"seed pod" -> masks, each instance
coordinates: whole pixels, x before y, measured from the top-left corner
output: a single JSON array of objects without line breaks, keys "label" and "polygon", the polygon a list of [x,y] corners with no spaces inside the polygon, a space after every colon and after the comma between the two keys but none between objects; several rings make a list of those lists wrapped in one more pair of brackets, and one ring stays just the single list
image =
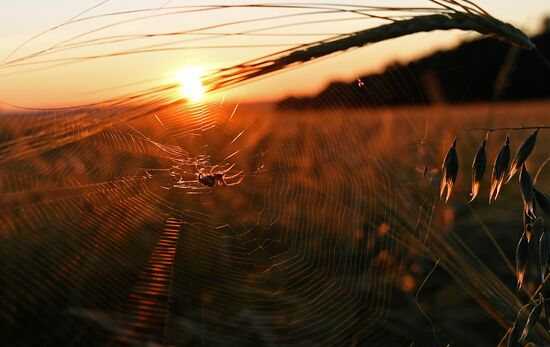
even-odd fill
[{"label": "seed pod", "polygon": [[470,202],[474,200],[477,196],[479,192],[480,184],[484,174],[486,167],[487,159],[486,148],[487,136],[481,144],[480,148],[479,148],[473,161],[472,168],[472,188],[470,194],[471,198]]},{"label": "seed pod", "polygon": [[492,173],[491,184],[489,199],[489,204],[493,199],[496,200],[500,191],[509,162],[510,158],[510,153],[509,138],[507,134],[505,144],[499,152],[495,161]]},{"label": "seed pod", "polygon": [[535,146],[537,136],[539,129],[535,130],[521,145],[512,161],[510,168],[509,174],[506,183],[510,180],[521,167],[529,156],[533,150]]},{"label": "seed pod", "polygon": [[527,237],[526,232],[524,231],[518,243],[516,251],[516,266],[517,286],[517,290],[521,289],[523,283],[526,266],[527,265],[529,245]]},{"label": "seed pod", "polygon": [[521,336],[519,340],[521,342],[528,336],[530,332],[539,320],[542,310],[543,307],[542,302],[542,298],[535,306],[532,310],[529,315]]},{"label": "seed pod", "polygon": [[456,180],[457,175],[459,166],[458,157],[456,149],[456,145],[457,139],[455,138],[454,142],[446,155],[442,167],[442,178],[440,190],[440,199],[442,199],[446,188],[446,193],[445,202],[447,202],[450,196],[452,188]]},{"label": "seed pod", "polygon": [[550,198],[545,194],[539,191],[534,187],[533,188],[533,189],[535,200],[538,205],[541,209],[543,213],[549,216],[550,216]]},{"label": "seed pod", "polygon": [[508,336],[507,347],[518,347],[520,346],[519,341],[520,334],[520,330],[517,324],[517,321],[515,321]]},{"label": "seed pod", "polygon": [[539,260],[541,268],[541,283],[545,281],[546,273],[549,263],[550,253],[550,236],[543,226],[542,232],[539,241]]},{"label": "seed pod", "polygon": [[532,181],[530,175],[527,170],[523,163],[520,173],[519,178],[521,195],[524,203],[524,212],[533,218],[535,218],[533,203],[534,198]]}]

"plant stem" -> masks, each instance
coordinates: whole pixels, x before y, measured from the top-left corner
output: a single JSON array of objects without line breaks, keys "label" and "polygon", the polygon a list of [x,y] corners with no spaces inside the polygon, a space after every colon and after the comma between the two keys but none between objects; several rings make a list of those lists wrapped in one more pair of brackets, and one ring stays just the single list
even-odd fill
[{"label": "plant stem", "polygon": [[550,125],[543,125],[541,126],[530,126],[512,127],[492,128],[471,128],[466,130],[466,132],[475,131],[485,131],[489,132],[502,131],[516,131],[523,130],[536,129],[540,129],[544,130],[546,129],[550,129]]}]

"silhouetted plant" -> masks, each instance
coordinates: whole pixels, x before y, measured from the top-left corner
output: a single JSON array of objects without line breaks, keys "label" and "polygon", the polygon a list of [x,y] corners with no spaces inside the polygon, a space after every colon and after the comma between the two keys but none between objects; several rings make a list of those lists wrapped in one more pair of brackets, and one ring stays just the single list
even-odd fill
[{"label": "silhouetted plant", "polygon": [[[507,134],[505,143],[496,156],[493,166],[489,196],[489,202],[497,198],[503,184],[508,183],[515,173],[519,171],[519,188],[523,203],[523,229],[516,248],[516,268],[517,288],[518,292],[523,286],[529,257],[529,245],[536,224],[540,224],[541,232],[538,243],[538,255],[541,285],[534,295],[539,295],[538,299],[530,302],[533,306],[524,325],[520,323],[520,318],[523,308],[518,312],[518,317],[509,330],[508,346],[518,346],[527,338],[534,328],[538,321],[546,304],[544,294],[547,284],[548,267],[550,260],[550,236],[545,229],[543,217],[535,215],[536,203],[544,215],[550,215],[550,200],[547,195],[534,187],[534,182],[527,168],[526,161],[534,150],[539,129],[548,129],[548,127],[540,127],[535,130],[519,147],[513,159],[510,164],[510,140]],[[522,130],[528,128],[522,127],[520,128],[482,129],[471,129],[488,131],[487,135],[483,141],[474,158],[472,166],[471,203],[478,194],[486,164],[486,146],[490,132],[498,130]],[[456,180],[458,173],[458,152],[455,139],[443,162],[440,193],[442,197],[445,187],[448,191],[444,201],[448,201],[452,187]],[[547,319],[549,318],[549,312],[545,312]],[[523,330],[520,337],[519,330]],[[508,176],[506,182],[503,179]],[[541,167],[547,164],[544,162]]]}]

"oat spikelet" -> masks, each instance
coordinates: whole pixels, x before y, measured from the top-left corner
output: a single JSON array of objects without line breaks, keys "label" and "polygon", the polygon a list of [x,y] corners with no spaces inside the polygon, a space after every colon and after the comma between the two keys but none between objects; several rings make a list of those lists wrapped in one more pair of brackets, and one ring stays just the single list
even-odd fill
[{"label": "oat spikelet", "polygon": [[458,173],[459,166],[458,157],[456,149],[456,144],[457,140],[456,137],[453,143],[445,157],[442,167],[442,177],[440,189],[440,199],[443,200],[443,196],[446,190],[445,204],[449,198]]},{"label": "oat spikelet", "polygon": [[506,136],[505,145],[501,149],[496,157],[492,173],[490,192],[489,199],[489,204],[492,200],[496,200],[500,191],[509,162],[510,158],[510,154],[509,135]]},{"label": "oat spikelet", "polygon": [[524,231],[518,243],[516,251],[516,267],[517,285],[517,289],[520,290],[523,284],[524,276],[528,258],[528,253],[529,245],[527,237],[526,232]]},{"label": "oat spikelet", "polygon": [[518,342],[522,342],[527,337],[538,321],[540,317],[542,310],[543,306],[542,303],[543,299],[540,299],[529,314],[526,324],[524,328],[521,336]]},{"label": "oat spikelet", "polygon": [[524,209],[525,213],[535,219],[534,207],[533,205],[534,197],[532,181],[529,173],[526,168],[525,164],[522,165],[519,178],[520,188],[522,199],[524,203]]},{"label": "oat spikelet", "polygon": [[470,195],[471,197],[470,202],[472,202],[477,196],[479,192],[481,181],[483,177],[486,167],[487,159],[486,148],[487,136],[481,144],[480,148],[479,148],[473,161],[472,168],[472,186]]},{"label": "oat spikelet", "polygon": [[510,181],[510,180],[521,167],[532,152],[535,146],[536,142],[537,136],[539,129],[535,130],[521,145],[515,155],[510,166],[510,171],[506,183]]}]

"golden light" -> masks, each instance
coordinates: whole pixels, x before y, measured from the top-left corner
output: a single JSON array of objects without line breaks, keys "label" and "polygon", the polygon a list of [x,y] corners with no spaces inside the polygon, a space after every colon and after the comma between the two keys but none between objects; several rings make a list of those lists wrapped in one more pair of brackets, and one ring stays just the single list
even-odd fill
[{"label": "golden light", "polygon": [[201,100],[204,96],[205,92],[205,89],[202,83],[202,73],[200,69],[194,68],[188,68],[178,72],[176,76],[177,81],[180,85],[180,92],[182,97],[191,101],[194,102]]}]

